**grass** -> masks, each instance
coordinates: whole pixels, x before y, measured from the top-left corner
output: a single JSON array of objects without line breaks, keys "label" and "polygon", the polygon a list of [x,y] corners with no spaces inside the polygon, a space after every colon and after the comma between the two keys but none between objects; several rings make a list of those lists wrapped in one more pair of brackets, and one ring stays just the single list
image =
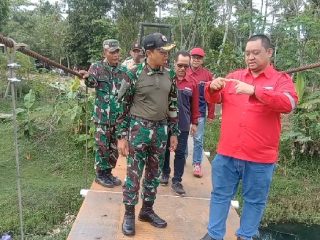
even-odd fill
[{"label": "grass", "polygon": [[[281,143],[280,158],[273,180],[270,192],[269,200],[264,217],[263,222],[264,224],[277,223],[291,223],[316,224],[320,225],[320,170],[320,165],[319,161],[320,156],[316,156],[312,159],[300,159],[292,160],[290,154],[291,150],[287,143]],[[210,161],[215,153],[217,142],[219,137],[220,121],[216,120],[214,122],[206,125],[205,148],[211,152],[211,156]],[[240,195],[238,193],[238,199],[242,202]]]},{"label": "grass", "polygon": [[[19,137],[18,141],[21,177],[24,229],[25,231],[26,239],[35,240],[40,239],[53,240],[66,239],[76,215],[82,202],[82,198],[80,195],[80,189],[85,187],[84,170],[84,147],[74,144],[72,124],[68,119],[59,124],[49,129],[37,130],[36,134],[29,139],[23,136],[22,129],[19,130]],[[16,174],[15,154],[13,142],[13,127],[11,121],[1,121],[0,126],[0,187],[1,191],[0,198],[0,237],[3,232],[13,232],[15,239],[19,237],[19,222]],[[36,122],[45,125],[50,117],[51,101],[55,96],[51,93],[47,96],[48,90],[44,94],[40,94],[37,99],[37,111],[32,112]],[[0,112],[5,113],[11,113],[11,99],[5,100],[1,99]],[[93,178],[92,171],[89,163],[89,176]],[[23,107],[21,99],[18,103],[18,107]]]},{"label": "grass", "polygon": [[212,122],[207,122],[205,132],[204,143],[204,147],[205,151],[209,151],[210,152],[210,156],[209,160],[211,161],[214,156],[216,153],[217,145],[220,133],[220,129],[221,121],[217,118]]}]

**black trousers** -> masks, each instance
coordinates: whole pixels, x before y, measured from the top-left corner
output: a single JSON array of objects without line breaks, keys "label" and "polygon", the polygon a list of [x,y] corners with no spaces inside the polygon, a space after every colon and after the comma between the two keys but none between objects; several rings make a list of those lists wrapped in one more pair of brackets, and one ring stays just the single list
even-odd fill
[{"label": "black trousers", "polygon": [[[189,131],[181,131],[180,135],[178,137],[178,144],[175,152],[174,165],[174,175],[172,179],[172,182],[181,182],[184,171],[185,164],[186,160],[185,153],[187,145],[189,133]],[[169,149],[170,145],[170,139],[171,135],[169,132],[168,137],[167,148],[165,154],[165,158],[163,168],[162,170],[163,174],[167,174],[169,175],[171,171],[170,166],[170,153]]]}]

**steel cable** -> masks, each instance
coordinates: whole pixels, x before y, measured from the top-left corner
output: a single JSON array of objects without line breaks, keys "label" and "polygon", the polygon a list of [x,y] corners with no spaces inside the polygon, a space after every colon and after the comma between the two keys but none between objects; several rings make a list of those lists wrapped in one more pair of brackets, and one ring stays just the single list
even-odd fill
[{"label": "steel cable", "polygon": [[60,64],[53,61],[48,58],[41,55],[33,51],[28,49],[24,46],[19,46],[12,40],[0,34],[0,43],[2,43],[6,46],[10,48],[14,48],[18,51],[24,54],[42,61],[48,64],[57,68],[61,69],[66,72],[79,77],[82,78],[82,75],[77,72],[70,69]]},{"label": "steel cable", "polygon": [[[60,69],[64,70],[64,71],[82,78],[82,77],[79,73],[68,68],[49,59],[33,51],[28,49],[23,46],[19,46],[16,50],[21,52],[27,55],[40,60],[51,65]],[[290,69],[282,72],[284,72],[290,74],[307,70],[320,67],[320,62],[317,63],[311,64],[310,64]],[[2,43],[7,46],[7,47],[12,48],[16,46],[16,44],[12,39],[5,37],[4,36],[0,34],[0,43]]]}]

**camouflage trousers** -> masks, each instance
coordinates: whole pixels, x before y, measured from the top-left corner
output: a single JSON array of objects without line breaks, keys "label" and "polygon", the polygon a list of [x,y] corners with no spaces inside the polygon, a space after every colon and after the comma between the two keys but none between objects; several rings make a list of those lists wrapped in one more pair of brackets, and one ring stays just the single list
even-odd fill
[{"label": "camouflage trousers", "polygon": [[159,180],[164,160],[164,153],[166,148],[168,127],[166,121],[153,122],[149,121],[144,121],[136,119],[131,119],[129,133],[129,154],[127,158],[127,172],[125,182],[123,186],[123,202],[127,205],[135,205],[138,203],[138,199],[140,186],[140,180],[145,166],[145,172],[142,187],[141,198],[145,201],[155,201],[157,190],[160,180]]},{"label": "camouflage trousers", "polygon": [[98,170],[103,170],[115,168],[118,157],[117,142],[115,130],[115,126],[111,127],[110,127],[106,125],[96,124],[95,135],[96,150],[95,155],[95,169]]}]

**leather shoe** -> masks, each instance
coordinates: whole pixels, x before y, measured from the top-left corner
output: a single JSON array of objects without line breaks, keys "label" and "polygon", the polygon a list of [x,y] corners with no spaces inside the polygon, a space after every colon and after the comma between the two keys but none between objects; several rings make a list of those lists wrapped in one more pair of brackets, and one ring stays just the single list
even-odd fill
[{"label": "leather shoe", "polygon": [[204,237],[199,240],[217,240],[213,238],[207,233]]}]

